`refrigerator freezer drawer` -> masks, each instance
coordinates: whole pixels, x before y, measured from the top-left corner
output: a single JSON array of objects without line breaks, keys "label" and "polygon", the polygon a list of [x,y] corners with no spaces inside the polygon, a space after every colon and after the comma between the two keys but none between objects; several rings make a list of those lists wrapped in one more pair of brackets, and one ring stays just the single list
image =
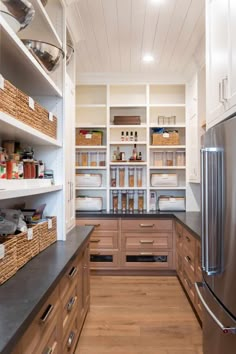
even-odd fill
[{"label": "refrigerator freezer drawer", "polygon": [[178,185],[178,181],[177,174],[171,173],[173,174],[163,174],[157,173],[159,174],[152,174],[151,177],[151,186],[154,187],[170,187],[174,186],[174,187]]},{"label": "refrigerator freezer drawer", "polygon": [[76,210],[81,211],[101,211],[102,209],[102,198],[100,197],[80,197],[76,198]]},{"label": "refrigerator freezer drawer", "polygon": [[102,183],[102,178],[101,174],[77,174],[76,177],[76,186],[79,187],[101,187]]}]

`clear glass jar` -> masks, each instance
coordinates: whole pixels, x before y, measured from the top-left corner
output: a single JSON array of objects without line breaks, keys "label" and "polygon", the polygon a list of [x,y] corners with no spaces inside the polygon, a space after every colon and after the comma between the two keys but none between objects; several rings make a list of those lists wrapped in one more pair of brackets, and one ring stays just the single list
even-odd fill
[{"label": "clear glass jar", "polygon": [[174,161],[173,155],[173,151],[167,151],[166,154],[166,166],[173,166],[173,159]]},{"label": "clear glass jar", "polygon": [[121,167],[119,169],[119,187],[124,187],[125,185],[125,168]]},{"label": "clear glass jar", "polygon": [[129,191],[128,194],[128,210],[129,212],[133,212],[134,210],[134,191]]},{"label": "clear glass jar", "polygon": [[176,165],[179,166],[185,166],[185,152],[183,151],[176,151]]},{"label": "clear glass jar", "polygon": [[111,187],[116,187],[117,185],[117,169],[115,168],[111,168]]},{"label": "clear glass jar", "polygon": [[116,212],[118,211],[118,191],[114,191],[113,189],[112,194],[112,201],[113,211]]},{"label": "clear glass jar", "polygon": [[82,152],[81,155],[81,166],[88,166],[88,152]]},{"label": "clear glass jar", "polygon": [[99,166],[106,166],[106,153],[104,152],[99,152]]},{"label": "clear glass jar", "polygon": [[159,125],[164,125],[164,118],[166,117],[162,116],[158,116],[157,123]]},{"label": "clear glass jar", "polygon": [[90,166],[97,166],[97,152],[90,152]]},{"label": "clear glass jar", "polygon": [[126,212],[127,208],[127,191],[122,191],[121,194],[121,204],[122,212]]},{"label": "clear glass jar", "polygon": [[154,152],[153,155],[153,165],[156,166],[162,166],[164,165],[163,158],[163,152]]},{"label": "clear glass jar", "polygon": [[129,167],[128,169],[128,173],[129,187],[134,187],[134,169],[133,167]]},{"label": "clear glass jar", "polygon": [[143,169],[139,167],[137,168],[136,169],[137,185],[137,187],[142,187],[143,185],[142,177],[143,175]]},{"label": "clear glass jar", "polygon": [[138,210],[139,212],[143,212],[144,208],[144,191],[138,191]]}]

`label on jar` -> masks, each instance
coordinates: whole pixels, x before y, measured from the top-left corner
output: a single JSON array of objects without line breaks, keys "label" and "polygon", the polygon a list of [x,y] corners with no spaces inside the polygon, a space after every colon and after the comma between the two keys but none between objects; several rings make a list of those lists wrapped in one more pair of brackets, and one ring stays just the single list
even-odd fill
[{"label": "label on jar", "polygon": [[0,89],[4,90],[4,79],[2,75],[0,75]]},{"label": "label on jar", "polygon": [[0,259],[4,258],[5,254],[5,245],[4,244],[0,244]]},{"label": "label on jar", "polygon": [[27,231],[27,238],[28,240],[32,240],[33,238],[33,229],[31,228],[30,227]]},{"label": "label on jar", "polygon": [[48,117],[49,121],[53,122],[53,113],[51,112],[49,112]]},{"label": "label on jar", "polygon": [[52,219],[48,219],[48,229],[51,229],[52,227]]},{"label": "label on jar", "polygon": [[33,111],[35,108],[35,103],[33,99],[34,98],[29,97],[29,109],[30,107]]}]

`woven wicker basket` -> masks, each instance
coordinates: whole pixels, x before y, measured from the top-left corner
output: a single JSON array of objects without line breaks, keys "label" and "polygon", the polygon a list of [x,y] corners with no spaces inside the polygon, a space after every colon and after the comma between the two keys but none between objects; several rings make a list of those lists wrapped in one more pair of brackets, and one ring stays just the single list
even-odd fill
[{"label": "woven wicker basket", "polygon": [[94,132],[91,133],[91,138],[86,138],[86,135],[81,133],[79,132],[81,131],[76,130],[76,145],[82,145],[89,146],[102,145],[102,133]]},{"label": "woven wicker basket", "polygon": [[154,133],[152,135],[152,145],[179,145],[180,143],[179,133],[175,132],[171,132],[167,134],[170,135],[167,137],[166,138],[164,134],[160,134]]},{"label": "woven wicker basket", "polygon": [[17,107],[16,103],[17,97],[17,91],[16,87],[6,80],[4,80],[4,88],[2,89],[0,89],[0,111],[4,112],[14,117],[16,117],[17,113]]},{"label": "woven wicker basket", "polygon": [[17,239],[14,235],[10,237],[1,237],[0,240],[0,244],[4,245],[5,249],[5,253],[4,258],[0,259],[0,284],[2,284],[14,275],[17,271],[17,256],[16,247]]},{"label": "woven wicker basket", "polygon": [[54,215],[53,217],[48,217],[46,218],[51,219],[52,225],[52,226],[50,229],[48,222],[44,222],[40,224],[40,239],[39,237],[40,252],[47,248],[49,246],[57,240],[57,219]]},{"label": "woven wicker basket", "polygon": [[29,108],[29,96],[27,95],[23,92],[18,89],[17,92],[17,102],[16,100],[17,106],[17,113],[16,118],[22,122],[27,125],[29,125],[34,128],[40,130],[36,127],[38,126],[39,128],[40,122],[40,117],[38,109],[38,104],[34,103],[34,109]]},{"label": "woven wicker basket", "polygon": [[30,249],[31,254],[31,258],[35,257],[40,251],[39,242],[41,229],[40,224],[36,224],[38,225],[27,225],[29,226],[27,227],[32,229],[32,239],[28,240],[28,245]]},{"label": "woven wicker basket", "polygon": [[57,119],[54,115],[50,121],[49,117],[49,112],[44,108],[40,106],[39,105],[40,123],[41,124],[40,131],[43,133],[55,139],[57,138]]},{"label": "woven wicker basket", "polygon": [[16,235],[17,243],[16,242],[17,256],[17,269],[19,269],[25,265],[31,258],[31,250],[29,245],[28,234],[27,232],[21,232],[20,234]]}]

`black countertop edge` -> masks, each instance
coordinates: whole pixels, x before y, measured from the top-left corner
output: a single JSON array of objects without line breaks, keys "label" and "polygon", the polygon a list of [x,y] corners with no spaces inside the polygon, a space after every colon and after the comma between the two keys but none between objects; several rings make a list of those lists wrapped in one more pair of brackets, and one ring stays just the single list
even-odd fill
[{"label": "black countertop edge", "polygon": [[105,211],[99,212],[77,212],[76,217],[77,219],[86,217],[93,218],[101,217],[116,218],[118,217],[127,218],[175,218],[195,236],[199,240],[201,240],[201,212],[162,212],[158,211],[154,212],[154,211],[139,213],[141,212],[127,213],[123,213],[119,210],[116,214],[112,211],[109,212]]},{"label": "black countertop edge", "polygon": [[10,279],[5,283],[0,286],[0,354],[9,354],[18,342],[25,331],[35,317],[42,306],[62,277],[69,262],[71,261],[80,253],[94,228],[89,226],[84,227],[76,226],[68,233],[66,241],[57,241],[30,261]]}]

